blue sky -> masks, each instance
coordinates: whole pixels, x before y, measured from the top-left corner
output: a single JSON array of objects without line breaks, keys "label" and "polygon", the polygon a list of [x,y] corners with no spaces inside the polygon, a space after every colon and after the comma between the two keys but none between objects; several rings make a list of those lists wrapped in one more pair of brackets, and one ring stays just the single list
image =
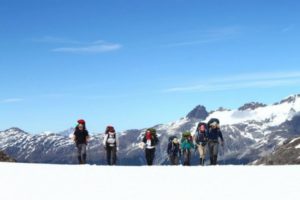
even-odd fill
[{"label": "blue sky", "polygon": [[119,130],[146,127],[175,120],[186,115],[195,105],[202,104],[210,110],[220,107],[236,108],[248,101],[260,101],[266,103],[273,103],[291,94],[299,93],[300,77],[300,36],[300,2],[295,0],[238,0],[214,0],[206,1],[160,0],[142,1],[138,0],[76,1],[48,0],[41,1],[35,0],[20,1],[12,0],[2,0],[0,8],[0,67],[1,71],[0,90],[0,130],[15,126],[36,133],[47,130],[60,131],[73,126],[78,118],[86,118],[88,127],[93,132],[103,131],[105,125],[112,124]]}]

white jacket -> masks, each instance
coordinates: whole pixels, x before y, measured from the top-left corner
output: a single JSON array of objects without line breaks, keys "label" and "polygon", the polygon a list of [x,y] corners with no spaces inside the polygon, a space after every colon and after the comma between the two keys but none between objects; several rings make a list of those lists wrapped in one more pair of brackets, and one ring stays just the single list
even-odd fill
[{"label": "white jacket", "polygon": [[118,149],[119,144],[118,137],[116,133],[113,133],[109,132],[109,133],[104,135],[103,145],[106,147],[106,145],[108,145],[112,147],[116,146]]}]

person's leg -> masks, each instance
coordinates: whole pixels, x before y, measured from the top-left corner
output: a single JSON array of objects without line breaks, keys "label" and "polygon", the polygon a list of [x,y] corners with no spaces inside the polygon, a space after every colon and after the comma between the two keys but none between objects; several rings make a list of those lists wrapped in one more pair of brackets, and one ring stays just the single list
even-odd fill
[{"label": "person's leg", "polygon": [[150,165],[150,149],[147,149],[146,147],[145,152],[145,158],[146,156],[147,165]]},{"label": "person's leg", "polygon": [[155,155],[155,148],[154,148],[152,149],[151,150],[151,157],[150,162],[152,166],[154,161]]},{"label": "person's leg", "polygon": [[77,144],[77,153],[78,163],[81,164],[82,164],[81,153],[81,145],[79,144]]},{"label": "person's leg", "polygon": [[184,164],[185,166],[188,165],[188,158],[189,160],[188,155],[188,150],[185,149],[183,155],[184,153]]},{"label": "person's leg", "polygon": [[202,152],[201,146],[200,143],[197,147],[198,152],[199,154],[200,164],[201,166],[202,160],[202,156],[201,158]]},{"label": "person's leg", "polygon": [[187,165],[190,166],[191,164],[191,150],[188,150],[187,155],[188,160],[187,161]]},{"label": "person's leg", "polygon": [[87,153],[86,149],[87,145],[86,144],[82,144],[81,152],[82,156],[82,163],[85,164],[86,164]]},{"label": "person's leg", "polygon": [[207,150],[207,145],[204,145],[203,148],[203,154],[202,161],[202,165],[205,165],[205,162]]},{"label": "person's leg", "polygon": [[214,160],[213,157],[214,159],[213,153],[213,149],[214,145],[213,147],[213,142],[209,142],[208,145],[210,157],[210,165],[213,165],[214,161]]},{"label": "person's leg", "polygon": [[107,164],[110,165],[111,165],[111,154],[112,152],[111,147],[107,147],[106,149],[107,157]]},{"label": "person's leg", "polygon": [[214,150],[213,148],[214,153],[213,156],[214,154],[213,160],[214,158],[214,165],[217,165],[218,149],[219,144],[218,143],[214,143]]},{"label": "person's leg", "polygon": [[174,156],[174,165],[178,165],[179,163],[179,157],[178,156]]},{"label": "person's leg", "polygon": [[174,156],[173,155],[169,155],[170,164],[173,165],[174,165]]},{"label": "person's leg", "polygon": [[200,159],[200,165],[203,165],[204,153],[204,149],[202,145],[199,145],[198,148]]},{"label": "person's leg", "polygon": [[112,165],[116,165],[117,157],[116,152],[117,154],[117,149],[115,146],[112,151]]}]

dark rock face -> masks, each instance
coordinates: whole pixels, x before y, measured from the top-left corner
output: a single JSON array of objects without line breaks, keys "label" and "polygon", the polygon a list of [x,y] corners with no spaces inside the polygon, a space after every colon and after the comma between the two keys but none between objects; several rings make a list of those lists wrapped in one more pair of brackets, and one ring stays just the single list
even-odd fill
[{"label": "dark rock face", "polygon": [[196,119],[203,120],[207,118],[209,114],[204,106],[200,105],[199,105],[193,109],[189,114],[188,112],[187,118],[192,119]]},{"label": "dark rock face", "polygon": [[17,161],[11,158],[1,151],[0,152],[0,162],[15,162]]},{"label": "dark rock face", "polygon": [[260,159],[253,164],[258,165],[283,165],[300,164],[300,138],[298,137],[299,138],[292,139],[285,141],[283,145],[278,147],[273,153]]},{"label": "dark rock face", "polygon": [[238,109],[239,111],[250,110],[254,110],[260,107],[264,107],[268,105],[265,104],[256,102],[250,102],[252,103],[247,103],[242,106]]},{"label": "dark rock face", "polygon": [[293,95],[288,97],[285,99],[281,100],[281,101],[274,104],[275,105],[286,103],[293,103],[297,100],[296,99],[300,97],[300,94],[296,94],[298,95]]}]

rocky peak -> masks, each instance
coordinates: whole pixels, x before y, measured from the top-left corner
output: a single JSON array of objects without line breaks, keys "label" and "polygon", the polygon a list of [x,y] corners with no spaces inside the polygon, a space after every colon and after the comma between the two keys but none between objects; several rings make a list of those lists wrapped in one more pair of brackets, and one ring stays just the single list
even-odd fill
[{"label": "rocky peak", "polygon": [[19,128],[15,127],[13,127],[4,131],[5,132],[14,132],[27,134],[29,134]]},{"label": "rocky peak", "polygon": [[0,162],[15,162],[17,161],[13,159],[6,155],[4,152],[0,151]]},{"label": "rocky peak", "polygon": [[300,97],[300,94],[296,94],[298,95],[292,95],[282,100],[278,103],[275,103],[275,105],[286,103],[293,103],[297,100],[296,99]]},{"label": "rocky peak", "polygon": [[195,107],[192,111],[188,113],[187,118],[192,119],[197,119],[202,120],[206,119],[206,118],[209,114],[204,106],[200,105],[199,105]]},{"label": "rocky peak", "polygon": [[268,105],[262,103],[256,102],[249,102],[251,103],[247,103],[242,106],[239,108],[237,109],[240,111],[250,110],[254,110],[260,107],[264,107]]}]

